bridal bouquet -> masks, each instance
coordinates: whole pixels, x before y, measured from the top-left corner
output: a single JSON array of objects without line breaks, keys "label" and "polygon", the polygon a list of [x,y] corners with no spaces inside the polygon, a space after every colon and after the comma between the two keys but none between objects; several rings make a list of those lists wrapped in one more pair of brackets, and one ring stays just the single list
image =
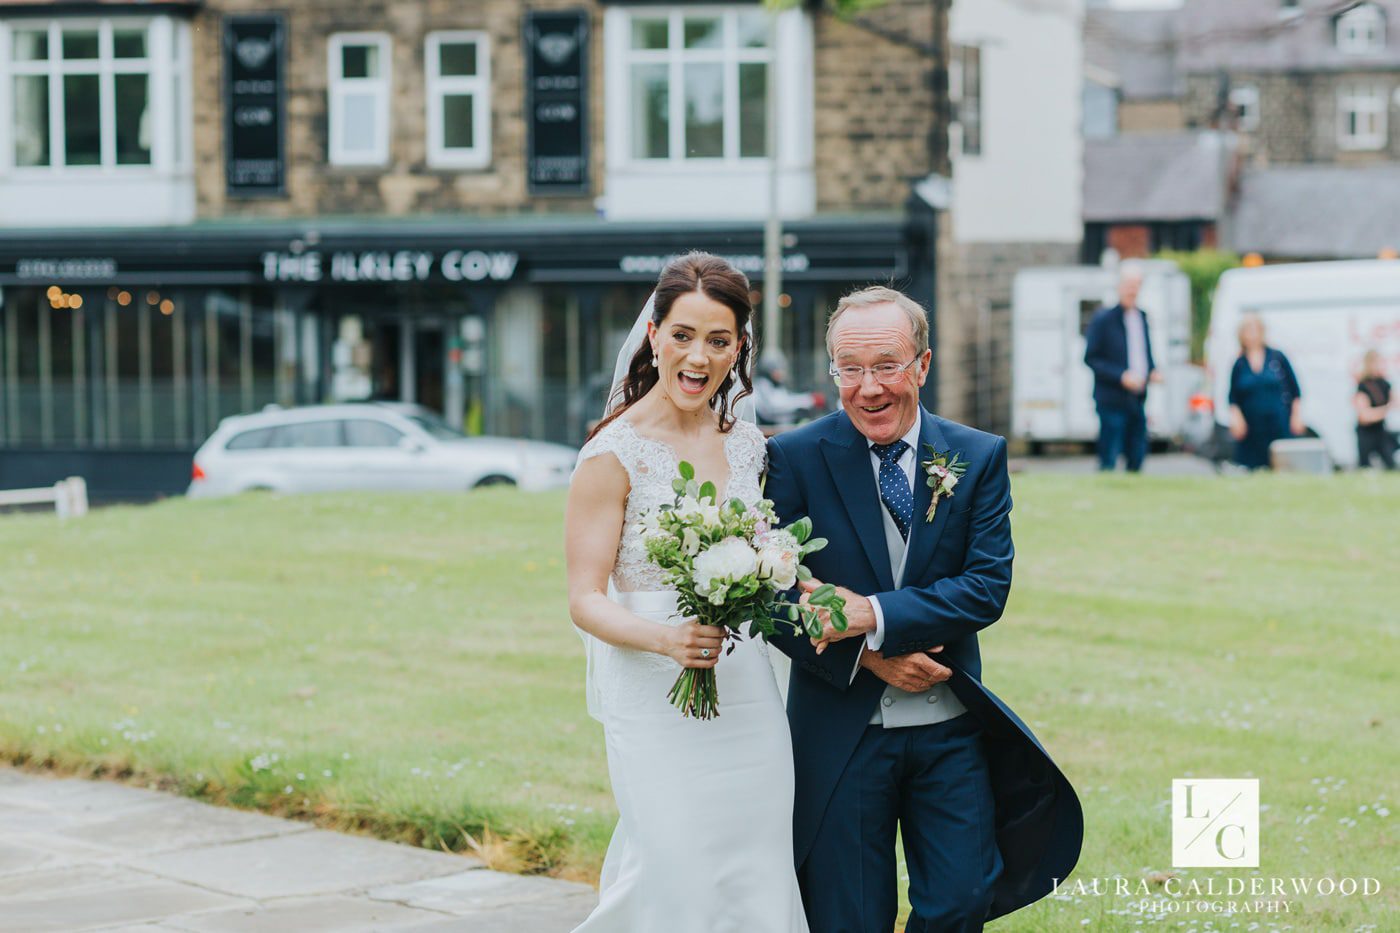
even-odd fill
[{"label": "bridal bouquet", "polygon": [[[736,498],[719,504],[714,483],[697,484],[692,464],[682,461],[673,484],[676,500],[643,516],[641,531],[650,561],[664,572],[667,584],[676,590],[680,613],[703,624],[724,627],[736,639],[747,622],[749,637],[770,636],[776,632],[775,612],[786,608],[786,617],[796,633],[818,638],[824,628],[817,609],[828,609],[834,628],[845,631],[844,601],[828,583],[811,593],[805,606],[782,599],[780,595],[811,575],[800,559],[827,546],[824,538],[810,538],[812,523],[805,517],[787,528],[778,530],[772,502],[764,499],[751,506]],[[669,699],[685,715],[708,720],[718,715],[718,694],[714,668],[684,668],[670,692]]]}]

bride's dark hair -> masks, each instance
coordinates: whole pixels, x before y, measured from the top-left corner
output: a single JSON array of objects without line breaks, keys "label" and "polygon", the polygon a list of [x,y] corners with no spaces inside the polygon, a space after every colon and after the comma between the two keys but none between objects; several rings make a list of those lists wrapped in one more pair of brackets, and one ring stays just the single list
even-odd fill
[{"label": "bride's dark hair", "polygon": [[[675,258],[663,269],[655,289],[652,322],[659,329],[677,299],[684,295],[697,292],[729,308],[734,314],[740,346],[734,365],[709,401],[710,408],[718,410],[721,432],[729,432],[735,420],[730,407],[753,392],[748,363],[755,351],[747,327],[753,312],[747,277],[723,259],[704,252],[694,251]],[[589,440],[649,392],[659,381],[658,369],[652,365],[653,351],[649,341],[644,339],[631,359],[624,379],[609,403],[616,406],[588,435]],[[732,398],[728,395],[737,373],[742,389]]]}]

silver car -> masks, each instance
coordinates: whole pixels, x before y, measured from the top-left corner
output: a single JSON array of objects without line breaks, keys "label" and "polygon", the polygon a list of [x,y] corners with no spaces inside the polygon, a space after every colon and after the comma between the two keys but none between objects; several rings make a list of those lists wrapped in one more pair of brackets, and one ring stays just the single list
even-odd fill
[{"label": "silver car", "polygon": [[257,489],[291,493],[349,490],[464,490],[493,485],[513,485],[530,491],[566,486],[577,456],[574,448],[546,442],[487,437],[469,437],[456,430],[426,408],[402,403],[353,403],[282,409],[274,407],[259,413],[226,418],[195,454],[189,497],[218,497]]}]

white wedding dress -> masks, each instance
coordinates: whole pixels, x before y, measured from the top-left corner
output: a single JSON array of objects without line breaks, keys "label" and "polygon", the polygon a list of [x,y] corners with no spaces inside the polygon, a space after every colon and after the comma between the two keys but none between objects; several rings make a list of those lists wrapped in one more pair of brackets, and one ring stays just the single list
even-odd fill
[{"label": "white wedding dress", "polygon": [[[716,667],[720,717],[707,721],[685,718],[666,698],[681,668],[668,656],[614,647],[589,636],[589,710],[604,726],[610,776],[620,816],[602,870],[599,905],[575,933],[801,933],[808,930],[793,866],[792,821],[794,778],[789,728],[763,640],[739,639],[733,654],[723,654]],[[646,511],[673,501],[678,459],[670,444],[642,435],[623,416],[608,425],[580,451],[579,462],[610,452],[625,467],[630,480],[625,525],[612,576],[610,596],[634,612],[651,620],[677,624],[675,593],[664,588],[660,571],[648,563],[636,525]],[[730,475],[723,499],[759,500],[766,445],[759,429],[740,420],[726,437],[725,449]]]}]

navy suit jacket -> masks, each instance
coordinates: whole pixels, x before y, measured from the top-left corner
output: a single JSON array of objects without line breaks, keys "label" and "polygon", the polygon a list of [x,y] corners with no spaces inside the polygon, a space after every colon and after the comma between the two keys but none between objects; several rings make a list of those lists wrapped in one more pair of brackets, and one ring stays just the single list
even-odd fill
[{"label": "navy suit jacket", "polygon": [[[941,500],[932,523],[924,523],[932,492],[918,473],[903,588],[894,587],[868,443],[842,410],[770,441],[766,493],[784,524],[810,516],[815,535],[829,539],[828,547],[804,560],[817,579],[879,598],[886,628],[882,654],[889,657],[945,646],[939,659],[955,671],[948,685],[983,727],[997,810],[997,834],[1005,868],[994,894],[991,917],[1000,916],[1045,896],[1076,864],[1082,840],[1082,811],[1071,787],[1023,722],[982,684],[977,632],[1001,618],[1012,579],[1011,499],[1005,439],[921,412],[918,461],[927,459],[926,443],[939,452],[956,452],[969,464],[952,497]],[[886,685],[864,668],[851,679],[865,640],[859,636],[836,642],[818,656],[808,640],[783,627],[772,642],[793,659],[787,704],[797,772],[793,838],[797,865],[805,863],[826,808],[852,804],[831,799],[838,780],[871,719]]]},{"label": "navy suit jacket", "polygon": [[[1127,334],[1122,305],[1098,310],[1085,333],[1086,343],[1085,363],[1095,372],[1094,399],[1098,405],[1108,408],[1125,408],[1141,405],[1146,396],[1146,389],[1141,393],[1132,393],[1122,386],[1121,380],[1129,365]],[[1146,314],[1142,313],[1148,370],[1148,376],[1156,368]]]}]

